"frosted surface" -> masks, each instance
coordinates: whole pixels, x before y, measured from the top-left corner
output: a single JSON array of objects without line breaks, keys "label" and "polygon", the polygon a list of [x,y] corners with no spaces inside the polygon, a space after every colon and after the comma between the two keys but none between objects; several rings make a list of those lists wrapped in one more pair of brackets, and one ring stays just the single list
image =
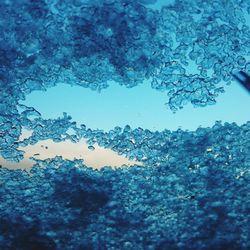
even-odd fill
[{"label": "frosted surface", "polygon": [[[215,104],[218,96],[226,90],[225,86],[232,81],[232,73],[242,70],[250,75],[250,37],[249,26],[246,21],[250,11],[250,2],[245,0],[218,0],[212,1],[196,0],[192,1],[180,0],[158,10],[152,9],[148,6],[155,1],[109,0],[92,1],[76,0],[69,1],[57,0],[23,0],[0,2],[0,154],[6,160],[17,162],[23,159],[24,152],[18,147],[32,145],[42,140],[79,142],[82,138],[87,140],[91,151],[95,143],[133,159],[142,162],[145,166],[125,167],[115,171],[107,166],[98,172],[84,165],[81,160],[64,160],[60,157],[44,160],[37,160],[30,173],[0,167],[0,248],[5,249],[157,249],[207,249],[250,249],[250,229],[249,143],[250,123],[241,125],[216,123],[213,127],[189,132],[180,130],[174,131],[153,132],[143,128],[131,129],[128,124],[122,128],[118,126],[108,132],[77,125],[67,113],[55,119],[44,119],[35,108],[21,104],[27,94],[37,90],[45,90],[61,82],[100,91],[108,86],[109,80],[130,88],[135,87],[146,79],[151,80],[151,88],[167,93],[169,99],[165,101],[174,112],[188,103],[198,107]],[[31,137],[18,142],[22,128],[33,130]],[[196,67],[198,73],[190,74],[188,70],[190,59],[192,67]]]}]

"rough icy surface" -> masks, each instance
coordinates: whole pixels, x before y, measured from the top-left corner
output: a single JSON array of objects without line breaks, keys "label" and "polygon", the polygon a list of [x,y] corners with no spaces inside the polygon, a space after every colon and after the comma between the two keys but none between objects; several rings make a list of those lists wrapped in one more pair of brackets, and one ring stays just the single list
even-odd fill
[{"label": "rough icy surface", "polygon": [[162,250],[177,249],[218,249],[237,250],[250,248],[250,158],[249,154],[250,144],[250,122],[240,127],[235,124],[224,124],[216,123],[213,128],[197,129],[194,133],[180,130],[174,132],[166,131],[155,133],[140,129],[128,131],[127,127],[118,133],[110,132],[102,135],[98,132],[99,143],[144,161],[144,167],[125,167],[115,170],[109,167],[96,171],[83,165],[81,161],[64,161],[60,158],[37,162],[30,173],[0,168],[0,216],[0,248],[5,249],[158,249]]},{"label": "rough icy surface", "polygon": [[[39,117],[39,113],[31,107],[26,107],[19,104],[20,100],[25,100],[25,95],[35,90],[44,90],[61,82],[90,88],[98,91],[107,87],[110,80],[129,87],[133,87],[141,83],[146,79],[152,80],[152,88],[166,92],[168,106],[174,111],[191,102],[195,106],[202,106],[215,104],[217,96],[224,91],[224,83],[230,83],[232,78],[231,73],[240,70],[250,73],[250,64],[247,59],[250,55],[250,35],[249,26],[245,18],[249,16],[250,2],[245,0],[213,1],[187,0],[176,0],[174,4],[162,7],[160,11],[147,8],[145,4],[152,1],[118,0],[120,1],[104,0],[87,1],[83,0],[66,1],[60,0],[49,1],[43,0],[36,1],[28,0],[9,1],[5,0],[0,2],[0,28],[1,32],[0,41],[0,86],[1,90],[0,101],[0,122],[1,126],[0,151],[4,158],[13,158],[20,159],[22,154],[16,150],[18,145],[14,143],[18,138],[22,127],[29,127],[32,119]],[[197,70],[196,74],[190,73],[190,67]],[[33,123],[32,127],[40,127],[39,123]]]},{"label": "rough icy surface", "polygon": [[[139,128],[132,130],[128,125],[124,128],[117,127],[107,133],[100,130],[92,130],[83,125],[79,128],[66,112],[62,117],[45,120],[34,108],[19,104],[27,94],[36,90],[44,90],[62,82],[101,91],[111,80],[127,87],[134,87],[147,79],[152,81],[152,89],[166,92],[168,105],[174,112],[188,103],[198,106],[214,104],[218,95],[224,91],[224,85],[230,83],[232,72],[240,70],[250,74],[250,32],[245,17],[250,14],[250,2],[245,0],[192,0],[176,0],[174,4],[164,7],[159,11],[151,9],[147,5],[156,1],[128,0],[73,0],[69,1],[57,0],[20,0],[14,1],[2,0],[0,6],[0,154],[5,159],[19,162],[24,155],[17,147],[36,143],[41,140],[50,139],[59,142],[68,139],[76,142],[83,138],[87,138],[91,148],[96,143],[129,157],[143,162],[145,167],[123,168],[115,171],[108,167],[98,172],[86,167],[79,161],[65,161],[60,158],[37,162],[30,175],[25,172],[0,168],[0,249],[185,249],[249,249],[250,236],[249,171],[250,158],[249,123],[239,127],[235,124],[215,124],[214,128],[200,129],[194,132],[176,131],[153,132]],[[18,141],[22,127],[34,132],[30,138]],[[190,73],[190,67],[197,69],[197,74]]]}]

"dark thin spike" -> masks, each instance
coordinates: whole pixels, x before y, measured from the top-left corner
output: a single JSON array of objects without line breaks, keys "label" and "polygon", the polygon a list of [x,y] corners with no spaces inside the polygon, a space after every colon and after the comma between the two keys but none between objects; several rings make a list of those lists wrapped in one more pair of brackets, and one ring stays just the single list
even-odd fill
[{"label": "dark thin spike", "polygon": [[232,74],[235,79],[239,82],[243,84],[245,82],[235,74]]},{"label": "dark thin spike", "polygon": [[234,74],[232,74],[235,79],[250,93],[250,76],[244,72],[243,71],[239,71],[239,74],[245,78],[244,80],[240,78],[239,77],[238,75]]},{"label": "dark thin spike", "polygon": [[240,71],[238,72],[248,80],[250,79],[250,76],[246,73],[242,71]]}]

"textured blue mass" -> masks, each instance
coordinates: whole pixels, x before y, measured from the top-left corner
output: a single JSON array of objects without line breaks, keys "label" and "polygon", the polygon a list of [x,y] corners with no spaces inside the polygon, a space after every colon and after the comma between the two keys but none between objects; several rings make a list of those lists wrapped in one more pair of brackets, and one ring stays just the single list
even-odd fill
[{"label": "textured blue mass", "polygon": [[[124,0],[118,1],[107,0],[93,1],[76,0],[72,1],[20,1],[4,1],[0,2],[1,16],[0,28],[1,32],[0,45],[0,83],[1,89],[0,104],[1,124],[6,124],[2,129],[3,141],[8,141],[8,146],[0,148],[1,154],[8,158],[16,152],[17,145],[12,143],[19,137],[21,126],[29,126],[30,120],[24,113],[20,114],[18,102],[25,99],[25,95],[35,90],[44,90],[61,82],[75,84],[95,90],[99,90],[108,87],[108,81],[113,80],[120,84],[130,87],[136,86],[146,78],[152,79],[152,88],[162,91],[167,91],[169,98],[168,103],[173,112],[190,101],[195,106],[202,106],[214,104],[217,96],[224,91],[222,80],[229,82],[232,77],[232,72],[239,70],[249,73],[249,64],[245,57],[250,55],[250,33],[245,18],[246,12],[249,7],[248,1],[188,1],[177,1],[173,4],[165,7],[158,11],[147,8],[139,1]],[[190,58],[197,67],[199,74],[189,74],[187,70]]]},{"label": "textured blue mass", "polygon": [[250,214],[250,174],[249,169],[250,159],[249,154],[250,142],[249,138],[250,122],[240,127],[235,124],[216,124],[212,128],[198,129],[194,132],[174,131],[152,132],[140,129],[132,130],[127,125],[123,130],[118,127],[108,133],[104,133],[100,131],[78,130],[78,137],[86,137],[117,151],[131,156],[144,162],[144,166],[124,167],[114,171],[108,166],[97,172],[83,165],[81,161],[63,161],[60,157],[39,162],[31,169],[31,175],[24,171],[0,169],[0,200],[0,249],[152,249],[167,250],[172,249],[237,250],[250,248]]},{"label": "textured blue mass", "polygon": [[[235,124],[215,124],[214,128],[200,129],[194,132],[176,131],[153,132],[139,128],[133,130],[127,125],[123,129],[118,127],[106,133],[84,127],[78,128],[66,112],[62,118],[44,120],[34,108],[19,104],[27,94],[36,90],[45,90],[61,82],[90,88],[98,91],[107,87],[110,80],[131,88],[150,78],[153,88],[167,93],[169,107],[174,111],[188,103],[198,106],[214,104],[218,95],[224,91],[223,84],[230,82],[235,71],[250,73],[250,63],[246,61],[250,53],[250,33],[245,18],[250,8],[250,2],[246,0],[192,0],[176,0],[174,4],[164,7],[160,11],[151,9],[147,5],[155,1],[129,0],[97,0],[93,1],[79,0],[20,0],[12,1],[2,0],[0,7],[0,155],[9,160],[20,161],[24,152],[17,150],[19,146],[31,145],[42,139],[52,139],[57,142],[69,139],[76,142],[82,138],[88,139],[91,145],[96,142],[100,145],[143,162],[145,167],[124,168],[115,171],[107,167],[98,172],[88,168],[79,161],[65,161],[60,158],[40,161],[32,168],[31,175],[24,171],[0,169],[0,249],[160,249],[190,249],[194,250],[225,249],[229,250],[250,249],[250,232],[249,139],[250,123],[240,127]],[[34,131],[31,137],[20,142],[17,141],[23,127]],[[188,74],[189,60],[197,67],[197,74]],[[75,135],[68,134],[69,129],[74,129]]]}]

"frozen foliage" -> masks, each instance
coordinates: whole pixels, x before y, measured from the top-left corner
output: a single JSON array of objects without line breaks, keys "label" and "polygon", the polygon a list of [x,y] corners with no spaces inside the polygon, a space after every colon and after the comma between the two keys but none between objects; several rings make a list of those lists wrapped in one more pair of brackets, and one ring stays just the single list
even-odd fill
[{"label": "frozen foliage", "polygon": [[[91,131],[98,138],[99,144],[104,144],[121,153],[125,153],[139,159],[144,158],[144,167],[126,167],[116,170],[106,167],[99,172],[83,166],[81,161],[63,161],[60,157],[44,161],[38,161],[31,171],[31,175],[24,171],[16,171],[0,168],[0,216],[0,249],[150,249],[169,250],[173,249],[208,250],[212,249],[231,250],[250,249],[250,158],[249,154],[250,144],[250,122],[240,127],[235,124],[224,124],[216,123],[213,128],[198,129],[194,132],[174,131],[152,132],[140,129],[134,130],[116,128],[116,132],[112,131],[106,134],[99,131]],[[113,141],[117,145],[110,145]]]}]

